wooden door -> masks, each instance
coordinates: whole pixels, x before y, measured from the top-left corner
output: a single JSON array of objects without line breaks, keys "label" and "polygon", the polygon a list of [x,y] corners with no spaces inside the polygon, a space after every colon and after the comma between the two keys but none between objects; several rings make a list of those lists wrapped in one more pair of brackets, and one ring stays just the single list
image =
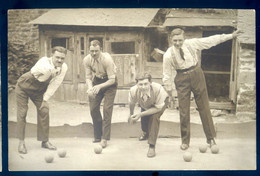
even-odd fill
[{"label": "wooden door", "polygon": [[118,86],[121,87],[128,86],[126,87],[131,86],[136,83],[135,82],[136,66],[136,61],[138,58],[136,54],[115,54],[111,55],[117,67],[117,72]]}]

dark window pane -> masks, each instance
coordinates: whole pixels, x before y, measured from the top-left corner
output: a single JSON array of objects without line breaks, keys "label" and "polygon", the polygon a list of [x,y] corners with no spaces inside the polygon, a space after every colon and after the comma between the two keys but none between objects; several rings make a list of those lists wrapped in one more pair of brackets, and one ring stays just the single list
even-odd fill
[{"label": "dark window pane", "polygon": [[115,42],[111,43],[111,50],[113,54],[135,54],[135,42]]},{"label": "dark window pane", "polygon": [[84,52],[84,37],[81,37],[80,40],[80,50],[83,50]]},{"label": "dark window pane", "polygon": [[51,42],[51,46],[52,48],[56,46],[61,46],[65,48],[67,48],[67,38],[52,38]]}]

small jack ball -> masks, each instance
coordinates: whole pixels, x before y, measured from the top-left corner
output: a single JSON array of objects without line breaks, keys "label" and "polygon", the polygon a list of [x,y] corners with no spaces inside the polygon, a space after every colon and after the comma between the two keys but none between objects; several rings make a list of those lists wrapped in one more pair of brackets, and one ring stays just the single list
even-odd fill
[{"label": "small jack ball", "polygon": [[102,146],[100,145],[96,145],[94,149],[94,151],[96,154],[100,154],[102,151]]},{"label": "small jack ball", "polygon": [[54,158],[53,154],[47,154],[45,157],[46,164],[47,163],[52,163],[54,159]]},{"label": "small jack ball", "polygon": [[61,149],[59,150],[58,151],[58,156],[62,158],[64,158],[65,157],[67,152],[66,151],[65,149]]},{"label": "small jack ball", "polygon": [[189,162],[192,160],[192,154],[189,152],[185,152],[183,155],[183,157],[184,161]]},{"label": "small jack ball", "polygon": [[202,145],[199,147],[199,151],[202,153],[205,153],[207,150],[207,145]]},{"label": "small jack ball", "polygon": [[220,153],[219,152],[219,147],[217,145],[213,145],[211,148],[211,152],[214,154]]}]

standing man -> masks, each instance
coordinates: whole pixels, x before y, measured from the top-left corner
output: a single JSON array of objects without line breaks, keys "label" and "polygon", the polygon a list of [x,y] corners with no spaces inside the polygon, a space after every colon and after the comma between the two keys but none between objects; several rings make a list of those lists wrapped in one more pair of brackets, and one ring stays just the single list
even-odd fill
[{"label": "standing man", "polygon": [[[141,126],[143,133],[147,136],[148,140],[149,148],[147,155],[147,157],[155,157],[155,147],[158,134],[159,130],[160,118],[167,106],[168,98],[168,94],[160,84],[151,81],[151,75],[147,73],[140,73],[136,78],[136,85],[131,88],[129,94],[129,102],[130,114],[128,120],[128,122],[132,124],[141,118]],[[141,112],[134,114],[134,109],[137,102],[141,108]]]},{"label": "standing man", "polygon": [[[89,99],[90,111],[93,122],[94,130],[94,143],[101,142],[102,147],[105,148],[107,145],[107,140],[110,140],[111,124],[112,115],[114,99],[116,94],[117,87],[116,74],[116,67],[112,58],[110,54],[101,52],[101,46],[99,40],[94,40],[90,42],[90,54],[85,57],[83,61],[84,66],[86,75],[86,81],[88,89],[87,92]],[[103,98],[104,98],[103,113],[103,121],[100,111],[100,105]]]},{"label": "standing man", "polygon": [[49,141],[49,109],[48,102],[49,98],[53,95],[62,82],[65,76],[67,70],[67,66],[64,62],[67,51],[64,47],[57,46],[52,49],[52,56],[48,58],[49,57],[43,57],[32,67],[30,71],[24,74],[18,79],[16,87],[17,114],[17,134],[20,141],[18,148],[18,152],[22,154],[26,154],[27,150],[24,142],[25,136],[26,117],[28,109],[28,99],[30,98],[36,107],[37,109],[37,140],[42,142],[41,147],[52,150],[56,150],[56,147],[52,145]]},{"label": "standing man", "polygon": [[216,144],[214,139],[216,134],[210,110],[207,89],[204,74],[201,68],[198,64],[198,59],[197,52],[204,49],[208,49],[214,46],[231,39],[237,37],[241,32],[237,30],[231,34],[227,34],[217,35],[212,36],[203,38],[185,39],[184,31],[179,28],[175,28],[171,33],[171,38],[173,45],[168,49],[164,55],[163,60],[163,80],[165,88],[171,96],[172,84],[171,80],[172,74],[172,70],[176,70],[177,74],[174,81],[176,86],[178,96],[180,115],[181,132],[182,142],[181,149],[184,150],[188,149],[190,141],[190,98],[191,92],[193,92],[200,116],[205,134],[207,139],[207,143],[211,146]]}]

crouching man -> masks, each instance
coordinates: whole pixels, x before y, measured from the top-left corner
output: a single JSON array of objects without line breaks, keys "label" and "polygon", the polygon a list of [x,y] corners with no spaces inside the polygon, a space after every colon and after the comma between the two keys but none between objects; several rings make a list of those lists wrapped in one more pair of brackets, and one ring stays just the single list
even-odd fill
[{"label": "crouching man", "polygon": [[[151,81],[151,75],[147,73],[140,73],[136,78],[136,85],[131,88],[129,94],[129,102],[130,114],[128,120],[129,123],[132,124],[141,119],[141,126],[143,133],[141,136],[143,140],[148,138],[149,149],[146,157],[153,157],[156,155],[155,150],[156,141],[158,136],[160,120],[160,118],[167,106],[168,98],[168,94],[160,84]],[[141,112],[134,114],[134,109],[137,102],[141,108]]]}]

